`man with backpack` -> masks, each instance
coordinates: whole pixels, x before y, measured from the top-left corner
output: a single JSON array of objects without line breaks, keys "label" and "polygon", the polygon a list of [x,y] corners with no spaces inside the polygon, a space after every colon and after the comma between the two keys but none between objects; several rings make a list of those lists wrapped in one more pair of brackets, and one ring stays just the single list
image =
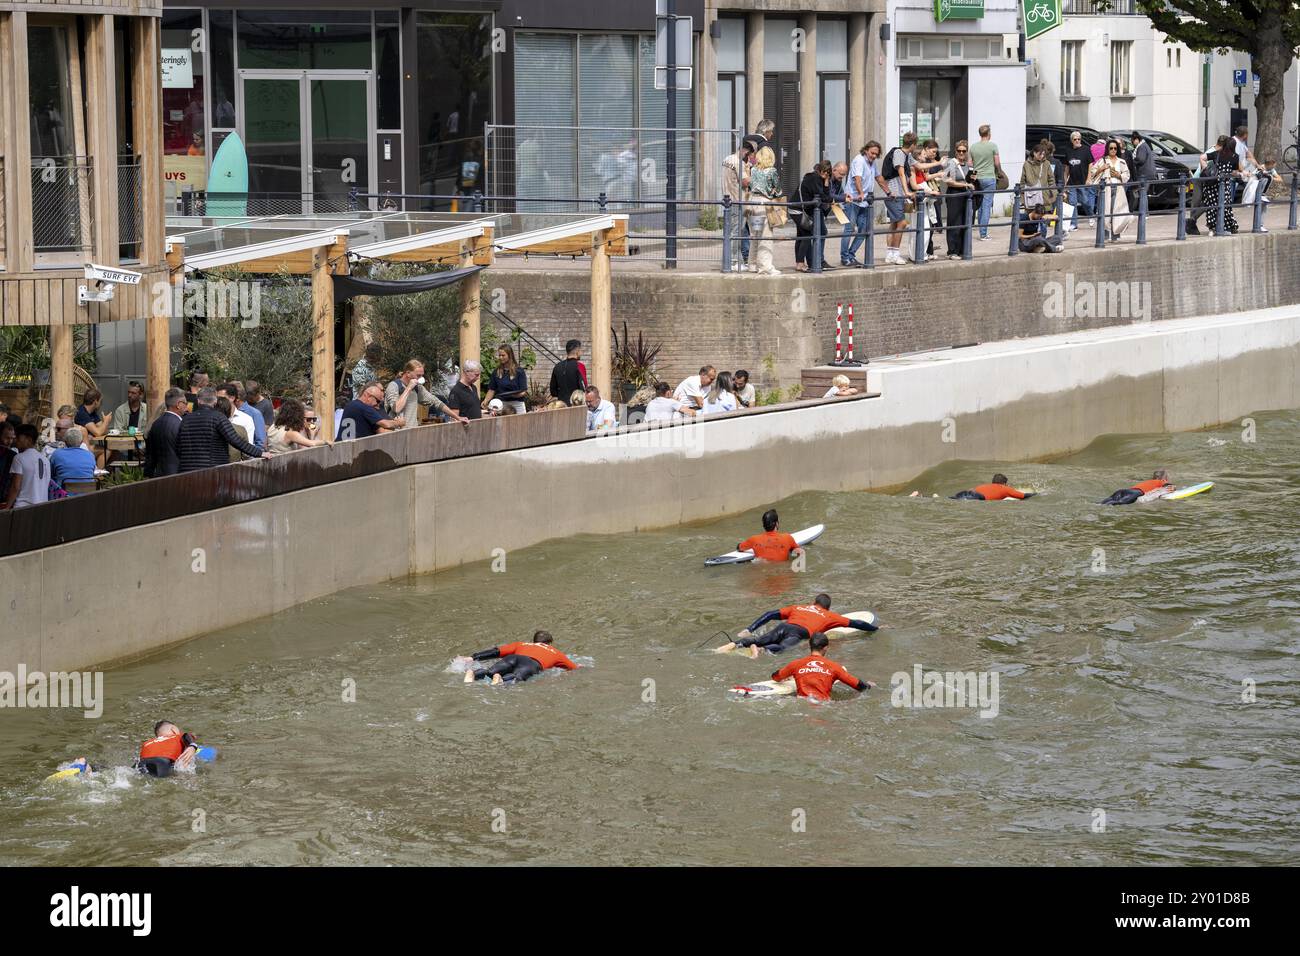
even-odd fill
[{"label": "man with backpack", "polygon": [[912,173],[913,154],[917,140],[916,134],[910,131],[902,137],[901,144],[890,150],[884,158],[876,181],[885,196],[884,203],[889,224],[889,231],[886,237],[887,250],[885,264],[904,264],[900,248],[907,217],[905,206],[909,202],[915,203]]}]

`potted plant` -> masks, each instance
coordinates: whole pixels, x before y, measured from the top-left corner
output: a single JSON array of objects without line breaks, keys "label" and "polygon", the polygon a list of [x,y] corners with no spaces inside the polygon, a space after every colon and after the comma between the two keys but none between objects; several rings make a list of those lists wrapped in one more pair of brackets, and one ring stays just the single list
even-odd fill
[{"label": "potted plant", "polygon": [[623,335],[621,341],[617,330],[611,329],[614,341],[613,373],[623,404],[629,403],[639,390],[653,387],[657,382],[654,365],[662,345],[648,346],[644,340],[643,333],[639,332],[634,342],[630,337],[626,323],[623,323]]}]

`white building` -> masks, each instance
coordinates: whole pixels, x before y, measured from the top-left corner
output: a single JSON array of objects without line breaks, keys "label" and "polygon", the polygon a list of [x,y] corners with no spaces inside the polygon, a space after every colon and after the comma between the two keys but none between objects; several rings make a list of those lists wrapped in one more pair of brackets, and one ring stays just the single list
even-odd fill
[{"label": "white building", "polygon": [[892,39],[884,45],[884,110],[887,120],[879,138],[887,146],[911,129],[920,139],[933,138],[948,152],[958,139],[977,140],[979,127],[987,122],[992,128],[992,138],[999,143],[1004,167],[1014,182],[1023,161],[1023,143],[1026,118],[1025,67],[1018,54],[1018,0],[891,0],[888,10]]},{"label": "white building", "polygon": [[[1063,25],[1027,43],[1027,104],[1030,123],[1091,127],[1099,130],[1152,129],[1170,133],[1201,147],[1234,126],[1233,70],[1248,68],[1248,57],[1241,54],[1198,54],[1181,43],[1165,43],[1166,35],[1154,29],[1149,18],[1136,13],[1133,0],[1112,0],[1112,8],[1103,15],[1095,15],[1093,0],[1063,0]],[[1287,103],[1284,133],[1297,123],[1299,71],[1294,65],[1286,77]],[[1255,127],[1253,88],[1246,86],[1241,100],[1252,133]]]}]

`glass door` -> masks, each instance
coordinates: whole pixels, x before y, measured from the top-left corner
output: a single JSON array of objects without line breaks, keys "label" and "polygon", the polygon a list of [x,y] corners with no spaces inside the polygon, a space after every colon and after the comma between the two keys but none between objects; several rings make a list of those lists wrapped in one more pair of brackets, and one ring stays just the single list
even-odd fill
[{"label": "glass door", "polygon": [[309,187],[316,212],[346,211],[349,207],[349,194],[353,189],[363,193],[371,191],[370,131],[373,127],[369,113],[371,99],[369,78],[337,78],[311,74],[308,78],[310,102],[310,152]]},{"label": "glass door", "polygon": [[240,71],[240,115],[248,165],[249,215],[344,211],[348,207],[351,190],[373,192],[372,120],[373,82],[371,71]]},{"label": "glass door", "polygon": [[[305,181],[303,166],[305,124],[302,106],[302,80],[300,76],[245,73],[241,76],[239,117],[242,121],[242,136],[247,156],[247,175],[250,215],[298,213],[306,192],[311,191]],[[215,189],[218,172],[214,165],[211,187]]]}]

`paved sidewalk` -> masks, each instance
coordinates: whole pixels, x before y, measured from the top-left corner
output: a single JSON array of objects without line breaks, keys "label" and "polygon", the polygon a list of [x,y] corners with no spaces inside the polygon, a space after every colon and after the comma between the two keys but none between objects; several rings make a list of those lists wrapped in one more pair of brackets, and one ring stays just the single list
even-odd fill
[{"label": "paved sidewalk", "polygon": [[[688,230],[679,234],[677,271],[684,273],[715,273],[721,276],[721,241],[716,231]],[[628,237],[629,256],[612,256],[615,271],[654,272],[665,270],[663,236],[644,236],[632,231]],[[497,268],[531,270],[590,269],[585,257],[512,256],[499,259]],[[1008,257],[1010,219],[1004,218],[990,222],[988,241],[972,240],[972,254],[977,259]],[[1177,210],[1151,212],[1147,223],[1146,240],[1150,244],[1175,242]],[[796,275],[794,257],[794,229],[783,228],[775,241],[774,264],[784,274]],[[1095,248],[1096,232],[1095,221],[1081,221],[1077,231],[1066,233],[1065,251]],[[1275,201],[1264,205],[1264,227],[1269,231],[1286,231],[1290,209],[1286,201]],[[833,222],[825,248],[827,262],[833,273],[845,271],[838,266],[842,226]],[[885,265],[885,234],[878,225],[874,240],[874,259],[877,268],[891,270],[914,268],[919,264]],[[937,232],[934,241],[935,257],[932,263],[960,267],[961,263],[947,260],[946,238]],[[1238,236],[1250,233],[1253,222],[1253,207],[1237,207]],[[1108,243],[1106,248],[1135,246],[1138,228],[1136,218],[1117,242]],[[1207,242],[1215,240],[1202,218],[1199,224],[1201,236],[1188,236],[1185,242]],[[914,246],[915,234],[905,233],[903,239],[905,257]],[[737,280],[756,275],[753,271],[727,275]],[[861,260],[865,247],[858,249]]]}]

